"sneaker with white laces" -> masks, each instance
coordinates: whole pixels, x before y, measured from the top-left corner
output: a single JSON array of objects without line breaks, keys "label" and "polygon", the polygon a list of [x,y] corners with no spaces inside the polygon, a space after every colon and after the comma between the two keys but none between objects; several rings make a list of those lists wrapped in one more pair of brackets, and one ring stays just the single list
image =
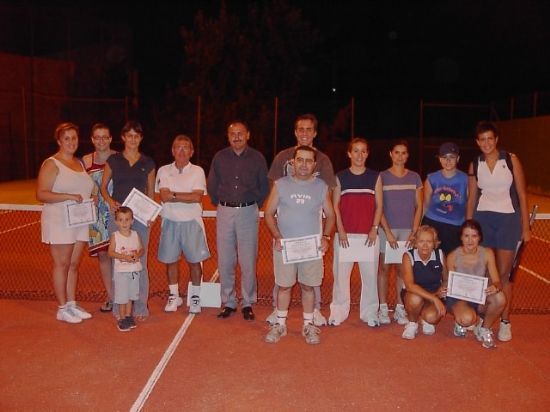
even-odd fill
[{"label": "sneaker with white laces", "polygon": [[58,310],[56,316],[57,320],[69,323],[73,323],[74,324],[83,322],[81,318],[75,315],[70,311],[69,311],[67,307],[62,307],[64,308],[58,308]]},{"label": "sneaker with white laces", "polygon": [[81,307],[76,304],[76,302],[72,301],[71,302],[67,302],[67,310],[71,312],[74,316],[78,317],[83,320],[86,320],[92,318],[92,315]]},{"label": "sneaker with white laces", "polygon": [[320,342],[320,329],[314,325],[312,324],[305,324],[302,330],[302,334],[305,338],[306,343],[311,344],[319,344]]},{"label": "sneaker with white laces", "polygon": [[277,309],[275,308],[266,319],[266,322],[270,324],[272,326],[276,325],[278,321],[277,316]]},{"label": "sneaker with white laces", "polygon": [[319,309],[314,309],[313,316],[313,324],[316,326],[325,326],[327,325],[327,321],[326,319],[320,311]]},{"label": "sneaker with white laces", "polygon": [[170,294],[166,305],[164,309],[165,312],[173,312],[177,311],[177,308],[183,304],[183,299],[179,296],[174,295]]},{"label": "sneaker with white laces", "polygon": [[389,312],[387,304],[381,304],[378,313],[379,324],[390,324],[391,322],[389,315]]},{"label": "sneaker with white laces", "polygon": [[494,347],[495,349],[496,345],[494,341],[493,332],[489,329],[484,327],[480,327],[474,332],[476,337],[478,341],[482,342],[482,346],[489,349]]},{"label": "sneaker with white laces", "polygon": [[395,309],[393,317],[396,322],[400,325],[406,325],[410,322],[409,321],[407,317],[407,314],[403,305],[397,305]]},{"label": "sneaker with white laces", "polygon": [[268,333],[265,338],[265,342],[270,343],[277,343],[281,338],[282,337],[287,335],[287,329],[286,325],[281,325],[277,323],[273,325],[272,325],[269,332]]},{"label": "sneaker with white laces", "polygon": [[402,338],[411,340],[415,338],[418,332],[418,323],[414,322],[408,322],[405,327],[404,331],[402,335]]},{"label": "sneaker with white laces", "polygon": [[501,320],[497,337],[500,341],[505,342],[509,341],[512,339],[512,335],[511,324],[508,322],[504,322]]},{"label": "sneaker with white laces", "polygon": [[431,335],[435,334],[436,329],[434,325],[422,320],[422,331],[424,335]]},{"label": "sneaker with white laces", "polygon": [[468,329],[467,328],[462,326],[456,322],[455,321],[453,332],[454,336],[459,337],[466,337]]},{"label": "sneaker with white laces", "polygon": [[196,295],[192,295],[190,299],[189,313],[196,314],[202,313],[201,312],[200,297]]}]

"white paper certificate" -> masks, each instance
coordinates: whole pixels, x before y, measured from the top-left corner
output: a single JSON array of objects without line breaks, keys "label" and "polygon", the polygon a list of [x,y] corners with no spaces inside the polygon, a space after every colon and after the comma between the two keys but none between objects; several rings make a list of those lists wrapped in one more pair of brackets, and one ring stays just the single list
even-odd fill
[{"label": "white paper certificate", "polygon": [[389,264],[401,264],[403,255],[407,250],[405,246],[407,242],[405,241],[398,241],[398,249],[392,249],[388,241],[386,241],[385,250],[384,263]]},{"label": "white paper certificate", "polygon": [[88,225],[97,222],[97,213],[95,204],[93,199],[86,199],[79,203],[77,202],[67,202],[65,205],[65,222],[67,228],[73,228]]},{"label": "white paper certificate", "polygon": [[124,201],[122,205],[130,208],[133,212],[134,218],[146,226],[156,218],[163,207],[134,187],[132,190]]},{"label": "white paper certificate", "polygon": [[449,274],[448,281],[447,296],[480,304],[484,304],[486,299],[486,295],[485,291],[488,283],[488,278],[458,272],[450,271]]},{"label": "white paper certificate", "polygon": [[320,249],[320,235],[311,235],[302,237],[281,239],[281,243],[283,248],[282,252],[283,262],[285,264],[297,263],[314,260],[323,258]]},{"label": "white paper certificate", "polygon": [[379,257],[379,246],[378,237],[374,246],[367,246],[368,235],[354,234],[349,234],[347,235],[349,246],[345,248],[339,245],[338,254],[338,258],[339,262],[373,262]]}]

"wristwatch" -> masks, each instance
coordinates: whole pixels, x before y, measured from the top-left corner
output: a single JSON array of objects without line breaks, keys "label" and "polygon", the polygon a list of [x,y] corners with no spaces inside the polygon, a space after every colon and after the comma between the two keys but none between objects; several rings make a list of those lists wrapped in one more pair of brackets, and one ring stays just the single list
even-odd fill
[{"label": "wristwatch", "polygon": [[173,192],[172,195],[172,199],[175,200],[176,200],[176,192]]},{"label": "wristwatch", "polygon": [[332,240],[330,239],[332,238],[328,235],[323,235],[323,239],[324,238],[328,241]]}]

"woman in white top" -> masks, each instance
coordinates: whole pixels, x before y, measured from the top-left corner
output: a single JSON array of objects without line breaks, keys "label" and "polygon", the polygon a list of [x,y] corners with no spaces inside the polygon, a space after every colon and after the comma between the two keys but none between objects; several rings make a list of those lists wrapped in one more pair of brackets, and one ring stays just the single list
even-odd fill
[{"label": "woman in white top", "polygon": [[93,182],[79,160],[74,156],[78,146],[78,127],[71,123],[62,123],[55,129],[55,136],[59,149],[55,154],[44,161],[39,171],[36,195],[37,200],[44,203],[41,220],[42,242],[50,245],[50,250],[53,260],[53,283],[55,292],[59,305],[56,319],[70,323],[79,323],[84,319],[88,319],[92,316],[75,303],[78,268],[84,247],[88,240],[88,226],[82,226],[74,228],[67,228],[64,216],[67,204],[79,202],[90,198],[93,186]]}]

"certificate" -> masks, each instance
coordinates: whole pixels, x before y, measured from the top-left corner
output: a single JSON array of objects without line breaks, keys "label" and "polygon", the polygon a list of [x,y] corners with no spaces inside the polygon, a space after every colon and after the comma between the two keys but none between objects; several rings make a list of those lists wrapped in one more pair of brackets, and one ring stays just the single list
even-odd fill
[{"label": "certificate", "polygon": [[338,253],[338,258],[339,262],[373,262],[378,259],[379,251],[379,243],[377,238],[375,245],[369,246],[367,245],[368,239],[368,235],[354,234],[349,234],[347,235],[349,245],[346,249],[339,244]]},{"label": "certificate", "polygon": [[297,263],[314,260],[323,258],[320,249],[320,235],[312,235],[310,236],[281,239],[281,243],[283,248],[282,252],[283,262],[285,264]]},{"label": "certificate", "polygon": [[449,274],[448,281],[447,296],[463,300],[480,304],[484,304],[486,299],[486,295],[485,291],[488,283],[488,278],[458,272],[450,271]]},{"label": "certificate", "polygon": [[133,213],[134,218],[146,226],[156,218],[163,207],[134,187],[124,201],[122,205],[131,208]]},{"label": "certificate", "polygon": [[87,225],[97,222],[97,214],[96,207],[94,203],[93,199],[86,199],[79,203],[77,202],[69,202],[65,203],[65,211],[64,211],[66,227],[69,228],[73,228]]},{"label": "certificate", "polygon": [[398,249],[393,249],[390,245],[388,241],[386,241],[386,246],[385,250],[384,263],[389,264],[401,264],[403,255],[407,250],[405,246],[407,242],[405,241],[398,241]]}]

